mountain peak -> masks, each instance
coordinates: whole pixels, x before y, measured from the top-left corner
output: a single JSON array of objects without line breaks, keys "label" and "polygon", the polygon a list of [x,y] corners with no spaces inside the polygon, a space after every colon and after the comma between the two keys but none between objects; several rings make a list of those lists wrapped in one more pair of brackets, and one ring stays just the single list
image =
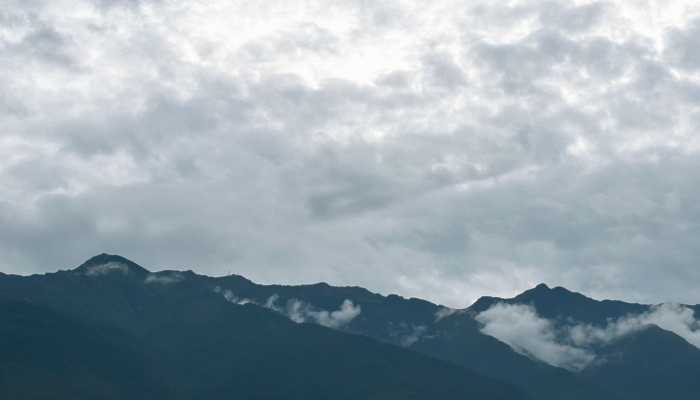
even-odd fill
[{"label": "mountain peak", "polygon": [[595,302],[595,300],[589,298],[579,293],[571,291],[561,286],[551,287],[543,283],[541,283],[533,288],[525,291],[512,299],[518,302],[523,302],[542,301],[549,302],[553,301],[557,302],[564,301],[574,301]]},{"label": "mountain peak", "polygon": [[472,311],[477,312],[482,312],[494,305],[499,303],[518,304],[528,304],[535,305],[540,302],[555,302],[559,301],[563,298],[570,297],[567,295],[579,295],[562,287],[556,287],[552,288],[545,283],[540,283],[534,287],[523,292],[512,298],[503,298],[488,296],[484,296],[480,298],[468,308]]},{"label": "mountain peak", "polygon": [[73,270],[91,276],[99,276],[113,273],[128,274],[135,274],[139,275],[148,274],[149,271],[132,261],[122,256],[103,253],[92,257]]}]

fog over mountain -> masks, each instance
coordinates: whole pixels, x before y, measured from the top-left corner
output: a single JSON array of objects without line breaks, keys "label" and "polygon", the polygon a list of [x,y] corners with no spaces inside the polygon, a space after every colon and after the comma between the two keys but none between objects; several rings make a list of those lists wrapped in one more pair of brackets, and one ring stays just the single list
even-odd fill
[{"label": "fog over mountain", "polygon": [[23,274],[52,271],[104,251],[125,254],[153,266],[186,265],[199,273],[220,276],[236,271],[260,282],[302,283],[321,280],[339,285],[360,285],[381,293],[402,293],[462,309],[484,294],[508,297],[544,282],[601,297],[646,303],[695,302],[699,252],[698,129],[700,8],[695,1],[442,1],[429,4],[406,1],[271,1],[265,2],[158,0],[4,0],[0,18],[0,271]]},{"label": "fog over mountain", "polygon": [[518,303],[514,304],[497,303],[486,310],[476,314],[475,319],[483,325],[481,331],[506,343],[518,352],[530,355],[552,365],[579,372],[592,364],[606,362],[597,356],[595,348],[613,343],[623,338],[655,326],[675,334],[694,346],[700,349],[700,322],[695,317],[695,313],[692,307],[679,304],[666,303],[647,307],[645,311],[637,313],[630,313],[618,318],[608,318],[604,324],[599,325],[573,320],[564,321],[547,319],[538,315],[536,307],[529,304]]}]

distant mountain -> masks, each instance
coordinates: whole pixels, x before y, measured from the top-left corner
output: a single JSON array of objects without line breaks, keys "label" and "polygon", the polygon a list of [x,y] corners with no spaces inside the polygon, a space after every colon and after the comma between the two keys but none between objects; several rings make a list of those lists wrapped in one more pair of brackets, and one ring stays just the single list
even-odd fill
[{"label": "distant mountain", "polygon": [[[26,398],[109,398],[103,392],[117,398],[211,398],[217,396],[251,399],[467,399],[475,399],[608,400],[655,399],[665,392],[675,398],[690,398],[698,392],[699,350],[680,336],[653,323],[665,324],[661,317],[692,318],[693,307],[662,308],[616,301],[598,301],[568,290],[540,285],[509,300],[485,296],[468,308],[456,311],[424,300],[380,295],[359,287],[335,287],[324,283],[294,286],[257,284],[241,276],[207,277],[188,271],[151,271],[121,256],[101,254],[72,269],[43,275],[21,276],[0,274],[0,318],[13,322],[0,330],[0,398],[10,398],[28,388]],[[489,325],[500,315],[530,318],[538,330],[507,337]],[[585,360],[574,367],[545,355],[553,351]],[[50,397],[42,385],[28,386],[26,375],[56,387],[57,397]],[[43,323],[52,319],[57,335],[38,334]],[[57,367],[57,362],[81,367],[75,370]],[[505,322],[506,334],[521,328]]]},{"label": "distant mountain", "polygon": [[606,388],[630,399],[648,399],[671,398],[676,399],[691,398],[700,392],[700,351],[678,336],[655,325],[649,325],[637,333],[625,336],[604,348],[601,354],[605,362],[583,371],[583,375]]},{"label": "distant mountain", "polygon": [[[590,364],[576,373],[577,377],[609,392],[622,399],[690,398],[700,392],[700,350],[678,334],[661,328],[685,330],[689,333],[700,328],[693,315],[699,306],[655,306],[606,300],[598,301],[560,287],[551,288],[542,284],[513,298],[507,299],[484,297],[480,299],[467,310],[473,315],[477,315],[498,304],[530,306],[538,316],[550,322],[553,331],[564,337],[568,333],[573,344],[578,340],[580,347],[596,357]],[[566,338],[560,338],[564,344]]]},{"label": "distant mountain", "polygon": [[0,383],[0,399],[126,399],[169,398],[173,395],[152,373],[150,351],[145,350],[128,335],[112,327],[88,323],[68,316],[49,308],[21,301],[0,299]]},{"label": "distant mountain", "polygon": [[650,306],[609,300],[598,301],[587,297],[579,293],[573,292],[561,287],[550,288],[545,284],[541,284],[511,299],[504,299],[492,297],[482,297],[468,309],[476,313],[483,312],[495,304],[499,303],[510,304],[524,304],[534,306],[540,316],[551,320],[572,319],[581,322],[599,325],[605,324],[607,320],[620,318],[630,314],[636,314],[646,312]]},{"label": "distant mountain", "polygon": [[225,296],[216,279],[172,271],[154,274],[117,256],[101,255],[73,270],[27,277],[0,275],[0,319],[0,396],[14,399],[90,399],[107,398],[158,399],[233,398],[250,399],[525,399],[524,395],[509,385],[446,362],[366,337],[344,333],[315,324],[298,324],[276,311],[257,305],[232,303],[230,296]]},{"label": "distant mountain", "polygon": [[493,337],[483,334],[477,321],[473,319],[473,314],[466,312],[459,312],[438,321],[427,333],[424,339],[415,343],[411,348],[423,353],[464,366],[485,375],[517,385],[534,398],[539,399],[558,399],[577,400],[600,399],[618,399],[619,397],[594,383],[581,378],[569,371],[549,365],[516,352],[506,344]]}]

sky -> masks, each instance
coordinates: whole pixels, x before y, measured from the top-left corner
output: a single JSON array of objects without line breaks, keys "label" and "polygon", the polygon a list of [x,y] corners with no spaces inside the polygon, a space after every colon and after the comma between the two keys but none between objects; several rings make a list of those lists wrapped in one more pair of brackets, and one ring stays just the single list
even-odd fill
[{"label": "sky", "polygon": [[327,283],[364,286],[373,291],[419,297],[454,307],[465,307],[481,295],[509,296],[543,282],[600,297],[651,303],[670,301],[700,304],[700,135],[700,5],[694,1],[383,1],[63,0],[3,0],[0,6],[0,272],[26,274],[68,269],[101,252],[120,254],[154,270],[173,267],[213,275],[237,273],[261,283]]}]

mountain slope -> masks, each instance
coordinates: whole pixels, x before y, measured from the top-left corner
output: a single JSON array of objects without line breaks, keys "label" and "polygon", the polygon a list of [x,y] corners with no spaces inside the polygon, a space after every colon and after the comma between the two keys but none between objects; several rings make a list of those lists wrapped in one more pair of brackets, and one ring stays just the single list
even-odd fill
[{"label": "mountain slope", "polygon": [[234,275],[220,278],[201,277],[213,287],[219,287],[223,290],[230,290],[232,294],[239,298],[252,300],[259,304],[265,304],[274,298],[277,305],[284,307],[289,301],[300,300],[321,310],[336,310],[346,299],[361,306],[361,313],[340,328],[345,332],[360,334],[393,344],[402,345],[414,338],[416,331],[433,323],[436,314],[442,307],[421,299],[408,299],[395,295],[383,296],[359,287],[335,287],[324,283],[294,286],[274,285],[259,285],[239,276]]},{"label": "mountain slope", "polygon": [[638,332],[625,336],[602,349],[600,355],[604,362],[588,368],[581,374],[605,387],[630,399],[689,398],[700,392],[700,351],[680,337],[651,324]]},{"label": "mountain slope", "polygon": [[598,325],[606,324],[607,320],[620,318],[630,314],[636,314],[648,311],[650,306],[609,300],[598,301],[587,297],[579,293],[573,292],[561,287],[550,288],[543,283],[534,288],[526,291],[513,298],[507,299],[492,297],[482,297],[468,309],[475,313],[481,313],[497,303],[531,305],[536,309],[539,315],[550,320],[573,319],[580,322]]},{"label": "mountain slope", "polygon": [[[55,314],[68,321],[64,332],[83,330],[96,344],[109,339],[114,353],[133,354],[137,364],[148,366],[143,375],[157,395],[177,399],[234,395],[260,399],[449,398],[517,399],[526,396],[534,399],[601,400],[653,399],[667,392],[679,397],[695,394],[700,351],[675,334],[652,326],[644,329],[608,330],[609,324],[656,310],[652,306],[605,300],[599,301],[564,289],[540,285],[508,300],[485,296],[465,310],[453,310],[419,299],[407,299],[395,295],[383,296],[359,287],[334,287],[324,283],[294,286],[256,284],[241,276],[207,277],[188,271],[150,271],[122,257],[102,254],[71,270],[25,277],[0,274],[0,293],[8,299]],[[567,346],[583,346],[595,358],[584,370],[565,370],[538,360],[535,352],[513,350],[509,345],[482,332],[486,323],[479,315],[499,303],[532,307],[548,336],[542,340],[559,341]],[[575,344],[569,334],[572,326],[598,332],[582,344]],[[85,377],[106,386],[119,384],[104,373]],[[19,330],[40,325],[41,317]],[[625,388],[636,381],[642,381],[634,391]],[[135,379],[132,393],[145,384]],[[89,365],[92,361],[76,358],[74,363]],[[79,345],[67,339],[68,348]],[[14,347],[33,348],[26,343]],[[535,337],[544,331],[531,331]],[[12,348],[0,348],[9,354]],[[35,368],[32,363],[21,368]],[[638,324],[644,319],[630,320]]]},{"label": "mountain slope", "polygon": [[345,334],[311,324],[296,324],[281,316],[253,305],[235,306],[221,302],[214,304],[207,301],[197,302],[188,301],[147,336],[146,341],[157,347],[169,366],[168,374],[186,385],[178,387],[180,398],[210,398],[222,393],[248,393],[246,398],[267,399],[304,399],[323,398],[346,399],[429,399],[433,398],[452,399],[470,398],[507,399],[523,398],[513,389],[497,381],[488,379],[449,364],[364,337]]},{"label": "mountain slope", "polygon": [[569,400],[606,399],[618,399],[616,395],[589,381],[583,379],[568,371],[534,360],[515,352],[506,344],[490,336],[481,333],[478,324],[469,313],[461,312],[452,315],[440,321],[433,327],[425,340],[418,341],[411,348],[426,354],[461,365],[485,375],[515,384],[535,399],[560,399],[565,398]]},{"label": "mountain slope", "polygon": [[[595,356],[594,361],[576,375],[581,379],[603,388],[621,398],[638,400],[655,399],[664,396],[674,398],[689,398],[700,391],[700,350],[676,334],[655,325],[643,326],[654,320],[663,321],[671,329],[681,329],[681,324],[692,323],[687,320],[690,316],[676,306],[668,308],[606,300],[598,301],[560,287],[551,289],[545,285],[540,285],[511,299],[487,297],[480,299],[468,309],[475,314],[486,311],[497,303],[533,307],[538,317],[546,320],[551,324],[549,328],[565,345],[576,346]],[[578,344],[565,334],[573,329],[588,333],[578,339],[587,338]],[[691,325],[684,329],[694,329]]]},{"label": "mountain slope", "polygon": [[134,399],[167,398],[173,395],[151,375],[149,355],[132,338],[113,328],[86,323],[47,308],[20,301],[0,300],[0,391],[0,398],[7,399]]},{"label": "mountain slope", "polygon": [[[41,312],[16,311],[13,315],[26,319],[10,330],[0,331],[0,366],[5,373],[1,390],[17,395],[28,384],[8,372],[19,371],[37,375],[40,383],[56,387],[57,398],[95,398],[94,393],[103,391],[117,398],[156,398],[183,399],[225,397],[249,399],[488,399],[513,400],[526,398],[519,391],[508,385],[449,363],[365,337],[347,334],[312,324],[297,324],[280,314],[260,306],[231,304],[212,284],[211,279],[190,273],[170,272],[154,274],[119,257],[101,255],[73,270],[27,277],[0,275],[0,292],[14,304],[22,303],[25,309],[35,308]],[[141,374],[145,382],[134,381],[134,387],[123,384],[118,371],[139,371],[130,362],[147,369]],[[33,334],[48,317],[55,318],[54,328],[59,334],[54,338]],[[74,378],[51,362],[82,366],[94,375],[77,374]],[[84,377],[85,381],[96,381],[95,389],[84,388],[85,392],[74,392],[74,382]],[[118,339],[104,344],[102,329],[119,332]],[[64,375],[41,374],[43,360]],[[89,353],[81,352],[80,343],[90,337]],[[7,398],[47,398],[29,391],[25,396]],[[138,391],[142,386],[158,388],[159,392]],[[18,348],[26,349],[23,358],[12,352]],[[54,348],[66,348],[64,353],[50,352]],[[118,355],[134,355],[122,359]]]},{"label": "mountain slope", "polygon": [[338,328],[344,331],[368,336],[385,342],[407,347],[418,352],[451,362],[490,377],[516,385],[531,396],[540,399],[559,399],[565,396],[570,399],[588,399],[592,398],[615,399],[615,395],[592,383],[579,378],[570,372],[526,357],[515,352],[507,345],[481,332],[472,312],[454,312],[421,299],[406,299],[396,295],[382,296],[357,287],[335,287],[324,284],[293,286],[269,285],[258,285],[240,276],[211,278],[211,284],[229,290],[239,299],[245,298],[264,305],[270,298],[275,298],[280,305],[296,298],[323,309],[334,310],[347,298],[362,307],[362,311],[354,320]]}]

